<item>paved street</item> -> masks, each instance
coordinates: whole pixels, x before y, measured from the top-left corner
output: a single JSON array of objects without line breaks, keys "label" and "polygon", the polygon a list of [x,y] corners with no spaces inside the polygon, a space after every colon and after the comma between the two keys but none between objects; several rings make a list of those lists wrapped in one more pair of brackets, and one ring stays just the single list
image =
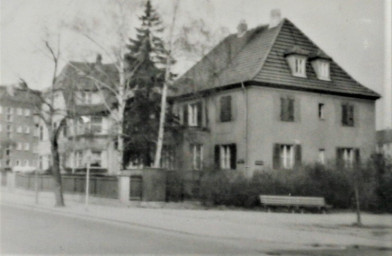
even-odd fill
[{"label": "paved street", "polygon": [[62,254],[182,254],[186,253],[195,254],[254,254],[258,252],[235,246],[227,242],[223,242],[216,239],[165,231],[157,230],[129,225],[122,225],[59,215],[50,213],[1,205],[1,254]]}]

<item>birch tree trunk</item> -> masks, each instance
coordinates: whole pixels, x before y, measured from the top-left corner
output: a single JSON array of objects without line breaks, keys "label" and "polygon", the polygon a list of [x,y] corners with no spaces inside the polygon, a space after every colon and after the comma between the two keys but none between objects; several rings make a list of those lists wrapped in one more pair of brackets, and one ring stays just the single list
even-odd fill
[{"label": "birch tree trunk", "polygon": [[173,33],[175,24],[176,16],[179,4],[179,0],[175,0],[174,7],[172,23],[170,29],[169,37],[168,56],[166,61],[165,78],[162,94],[161,103],[161,108],[158,135],[156,151],[154,162],[154,168],[159,168],[160,167],[162,147],[163,147],[164,133],[164,128],[166,116],[167,95],[168,85],[170,79],[171,65],[172,61],[171,54],[173,37]]}]

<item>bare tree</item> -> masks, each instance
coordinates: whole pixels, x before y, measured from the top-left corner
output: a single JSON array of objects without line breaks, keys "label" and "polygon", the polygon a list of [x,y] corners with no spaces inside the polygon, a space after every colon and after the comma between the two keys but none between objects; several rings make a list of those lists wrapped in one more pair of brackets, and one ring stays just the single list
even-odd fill
[{"label": "bare tree", "polygon": [[36,103],[33,106],[33,115],[37,116],[47,129],[50,144],[51,158],[51,169],[54,181],[55,205],[59,207],[65,206],[64,202],[60,169],[60,162],[59,145],[58,140],[61,132],[65,127],[67,118],[69,117],[65,109],[55,105],[55,85],[57,80],[59,61],[61,53],[59,43],[56,50],[48,41],[44,41],[45,47],[48,54],[53,63],[53,70],[50,87],[42,93],[31,88],[28,83],[22,78],[20,79],[22,88],[28,92],[34,98]]}]

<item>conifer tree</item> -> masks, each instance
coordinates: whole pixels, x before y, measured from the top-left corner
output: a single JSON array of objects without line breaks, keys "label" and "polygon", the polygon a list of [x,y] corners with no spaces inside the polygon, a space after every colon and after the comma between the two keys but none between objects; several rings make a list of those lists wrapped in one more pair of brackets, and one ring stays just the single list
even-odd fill
[{"label": "conifer tree", "polygon": [[[145,7],[144,14],[139,18],[142,26],[136,29],[137,32],[136,39],[131,39],[128,48],[129,52],[126,56],[126,60],[130,68],[134,62],[141,62],[138,69],[128,81],[128,85],[134,90],[134,97],[128,101],[124,117],[124,130],[127,135],[125,139],[125,146],[124,163],[126,164],[130,162],[151,166],[154,160],[154,154],[158,132],[159,120],[161,91],[164,82],[165,70],[164,68],[168,57],[161,35],[163,31],[162,23],[158,14],[153,8],[150,1],[147,1]],[[168,123],[172,122],[174,117],[168,114]]]}]

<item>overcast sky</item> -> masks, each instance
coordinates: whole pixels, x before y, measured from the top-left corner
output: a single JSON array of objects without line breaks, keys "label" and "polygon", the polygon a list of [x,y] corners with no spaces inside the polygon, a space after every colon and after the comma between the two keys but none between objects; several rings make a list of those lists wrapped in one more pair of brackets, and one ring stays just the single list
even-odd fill
[{"label": "overcast sky", "polygon": [[[214,29],[224,26],[234,33],[240,20],[245,18],[249,28],[268,23],[271,9],[279,8],[283,16],[289,19],[359,82],[381,94],[385,94],[384,89],[385,72],[386,68],[385,62],[385,2],[380,0],[247,0],[180,0],[178,27],[192,19],[204,19],[208,27]],[[63,54],[62,65],[70,59],[88,59],[93,61],[98,50],[90,45],[78,35],[62,28],[63,23],[70,23],[77,18],[90,19],[97,23],[105,24],[108,18],[105,14],[105,10],[110,8],[110,1],[106,0],[1,0],[1,43],[0,80],[1,84],[16,83],[19,77],[25,78],[36,88],[43,88],[49,85],[52,67],[50,60],[42,52],[42,40],[47,37],[46,31],[57,31],[61,28],[61,43]],[[163,20],[167,23],[171,20],[172,1],[168,0],[153,1],[153,4],[162,15]],[[378,111],[378,128],[382,127],[383,117],[392,113],[385,111]],[[141,14],[130,9],[130,21],[137,26],[136,14]],[[104,40],[111,41],[109,36]]]}]

